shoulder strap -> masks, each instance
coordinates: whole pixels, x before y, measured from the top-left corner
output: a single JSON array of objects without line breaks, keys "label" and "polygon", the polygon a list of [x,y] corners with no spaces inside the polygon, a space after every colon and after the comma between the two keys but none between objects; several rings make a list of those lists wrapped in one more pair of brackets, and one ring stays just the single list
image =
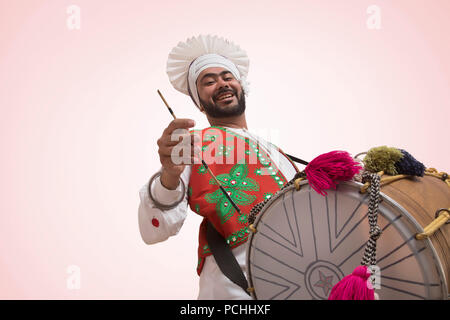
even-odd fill
[{"label": "shoulder strap", "polygon": [[224,275],[229,278],[232,282],[239,286],[248,294],[247,287],[248,289],[248,284],[244,274],[235,257],[231,251],[230,247],[225,240],[209,221],[207,223],[207,238],[208,244],[217,263],[217,264]]},{"label": "shoulder strap", "polygon": [[288,156],[292,161],[305,165],[308,165],[308,162],[298,158],[289,154],[285,153],[287,157]]},{"label": "shoulder strap", "polygon": [[277,149],[283,154],[288,157],[291,161],[299,163],[304,165],[308,165],[308,162],[304,160],[303,160],[291,155],[284,152],[278,147],[269,141],[269,142],[273,147]]}]

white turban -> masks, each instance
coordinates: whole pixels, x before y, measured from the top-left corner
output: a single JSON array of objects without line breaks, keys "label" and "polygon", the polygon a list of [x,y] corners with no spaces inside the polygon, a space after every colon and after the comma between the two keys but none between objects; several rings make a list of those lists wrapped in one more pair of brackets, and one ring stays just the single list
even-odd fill
[{"label": "white turban", "polygon": [[184,43],[180,43],[170,52],[167,64],[167,73],[174,88],[183,93],[189,95],[188,86],[191,91],[193,99],[198,108],[201,108],[196,85],[196,81],[200,73],[207,68],[214,67],[222,67],[231,72],[236,79],[240,82],[244,92],[247,95],[249,91],[246,79],[248,72],[249,64],[249,60],[245,52],[235,45],[224,39],[209,35],[205,36],[202,35],[189,39]]}]

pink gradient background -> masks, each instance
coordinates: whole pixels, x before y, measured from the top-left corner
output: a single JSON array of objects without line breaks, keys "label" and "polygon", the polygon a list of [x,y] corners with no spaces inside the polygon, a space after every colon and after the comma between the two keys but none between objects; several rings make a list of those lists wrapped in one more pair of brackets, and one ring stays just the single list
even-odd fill
[{"label": "pink gradient background", "polygon": [[[60,0],[56,1],[0,0],[0,145],[1,149],[0,184],[0,299],[196,299],[198,290],[198,277],[195,272],[198,225],[201,219],[191,212],[179,234],[163,243],[147,247],[140,238],[137,221],[138,190],[160,166],[155,142],[171,119],[155,90],[163,92],[177,115],[196,119],[199,128],[208,124],[188,98],[172,88],[165,73],[167,55],[173,46],[191,36],[208,33],[221,35],[240,45],[249,54],[251,91],[247,100],[249,128],[273,128],[279,130],[284,151],[307,160],[327,151],[343,149],[355,154],[380,145],[396,146],[407,150],[428,167],[449,170],[448,121],[450,114],[450,2],[446,0],[250,1],[140,1]],[[81,7],[81,30],[68,30],[66,9],[71,3]],[[368,5],[377,4],[381,10],[381,30],[369,30],[366,25]],[[81,267],[81,289],[69,290],[66,286],[68,265]]]}]

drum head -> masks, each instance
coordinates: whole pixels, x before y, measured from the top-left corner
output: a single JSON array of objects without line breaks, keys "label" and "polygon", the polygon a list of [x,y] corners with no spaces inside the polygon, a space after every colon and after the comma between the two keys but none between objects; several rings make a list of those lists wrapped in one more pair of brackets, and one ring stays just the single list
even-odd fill
[{"label": "drum head", "polygon": [[[369,194],[359,194],[360,183],[353,182],[344,182],[339,184],[336,190],[327,190],[328,196],[318,195],[305,180],[297,192],[294,186],[288,187],[271,199],[263,208],[254,223],[257,232],[252,234],[247,244],[247,263],[250,286],[254,288],[254,299],[327,299],[333,286],[346,275],[350,274],[361,262],[369,233],[368,212]],[[378,223],[383,232],[377,243],[377,273],[375,287],[380,299],[446,299],[448,295],[446,282],[442,266],[430,240],[415,240],[415,234],[424,230],[413,217],[394,201],[381,193],[382,200],[379,206]]]}]

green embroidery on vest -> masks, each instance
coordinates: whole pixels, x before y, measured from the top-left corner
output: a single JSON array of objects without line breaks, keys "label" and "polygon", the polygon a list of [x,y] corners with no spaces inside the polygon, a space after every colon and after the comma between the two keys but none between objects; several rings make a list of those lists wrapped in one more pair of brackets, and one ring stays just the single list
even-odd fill
[{"label": "green embroidery on vest", "polygon": [[209,245],[205,244],[207,245],[204,245],[202,249],[203,249],[203,254],[207,254],[211,253],[211,251],[209,247]]},{"label": "green embroidery on vest", "polygon": [[[255,171],[255,174],[259,176],[269,174],[274,180],[274,181],[280,190],[286,182],[281,175],[276,175],[276,173],[268,173],[266,168],[271,167],[271,162],[269,157],[263,151],[259,149],[259,145],[255,143],[248,138],[245,138],[225,128],[217,126],[211,126],[214,128],[224,131],[229,134],[237,138],[245,141],[250,147],[250,152],[252,151],[257,154],[258,159],[263,166]],[[246,154],[250,154],[247,151]]]},{"label": "green embroidery on vest", "polygon": [[281,188],[286,182],[281,175],[277,175],[278,172],[274,170],[274,168],[268,163],[264,164],[266,165],[263,164],[263,167],[256,169],[255,174],[260,175],[269,175],[274,181],[278,186],[281,190]]},{"label": "green embroidery on vest", "polygon": [[202,165],[198,168],[197,172],[200,174],[205,174],[207,171],[206,167],[203,165]]},{"label": "green embroidery on vest", "polygon": [[248,226],[246,226],[244,227],[238,231],[235,232],[226,238],[226,242],[231,246],[237,245],[245,240],[246,240],[249,235],[250,231],[249,232]]},{"label": "green embroidery on vest", "polygon": [[241,214],[238,218],[238,222],[241,224],[247,224],[248,220],[248,215],[247,215],[243,213],[244,214]]},{"label": "green embroidery on vest", "polygon": [[269,193],[265,193],[264,196],[264,200],[270,199],[273,195],[273,193],[267,192]]},{"label": "green embroidery on vest", "polygon": [[216,135],[205,133],[207,134],[204,134],[203,142],[215,141],[219,135],[216,134]]},{"label": "green embroidery on vest", "polygon": [[[216,177],[221,183],[231,198],[236,204],[245,206],[251,204],[256,200],[256,196],[247,194],[243,191],[259,191],[259,185],[254,179],[247,177],[248,173],[248,166],[244,163],[239,163],[232,167],[229,174],[221,174]],[[219,216],[221,224],[223,224],[233,216],[235,209],[223,193],[221,189],[217,189],[216,191],[205,195],[205,200],[209,203],[216,203],[216,211]],[[209,183],[215,185],[215,182],[212,178]]]},{"label": "green embroidery on vest", "polygon": [[231,153],[231,152],[234,148],[234,146],[230,146],[222,145],[222,144],[218,146],[218,150],[217,155],[220,156],[225,155],[227,158]]}]

